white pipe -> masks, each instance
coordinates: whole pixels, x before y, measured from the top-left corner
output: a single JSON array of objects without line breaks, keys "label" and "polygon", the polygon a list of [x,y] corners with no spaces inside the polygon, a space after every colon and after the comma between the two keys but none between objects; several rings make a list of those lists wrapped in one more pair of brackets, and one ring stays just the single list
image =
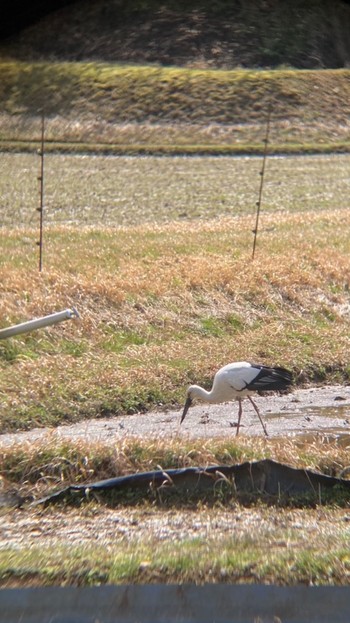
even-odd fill
[{"label": "white pipe", "polygon": [[0,330],[0,339],[4,339],[18,334],[28,332],[36,329],[55,324],[64,320],[78,318],[79,314],[77,310],[73,307],[72,309],[69,309],[36,319],[29,321]]}]

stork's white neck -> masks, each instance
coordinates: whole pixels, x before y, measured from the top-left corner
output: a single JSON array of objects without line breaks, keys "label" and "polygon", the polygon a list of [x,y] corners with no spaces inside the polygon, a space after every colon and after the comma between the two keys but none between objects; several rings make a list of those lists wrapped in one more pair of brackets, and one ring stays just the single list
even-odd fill
[{"label": "stork's white neck", "polygon": [[203,401],[207,402],[212,403],[216,401],[215,396],[212,389],[210,392],[201,387],[197,385],[191,385],[188,391],[191,396],[191,398],[198,398]]},{"label": "stork's white neck", "polygon": [[192,399],[197,398],[205,402],[212,403],[221,403],[236,399],[242,399],[250,393],[246,390],[237,390],[228,383],[224,383],[219,384],[214,381],[211,391],[207,391],[203,388],[197,385],[190,386],[189,390],[189,394]]}]

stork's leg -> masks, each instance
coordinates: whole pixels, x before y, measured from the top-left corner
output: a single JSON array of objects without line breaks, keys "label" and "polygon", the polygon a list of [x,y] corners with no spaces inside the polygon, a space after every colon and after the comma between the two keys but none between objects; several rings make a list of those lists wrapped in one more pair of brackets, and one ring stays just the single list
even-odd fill
[{"label": "stork's leg", "polygon": [[236,436],[238,436],[242,413],[242,400],[240,399],[238,399],[239,404],[238,419],[236,432]]},{"label": "stork's leg", "polygon": [[264,431],[265,435],[268,436],[268,433],[265,425],[262,419],[258,408],[251,397],[252,396],[247,396],[254,408],[258,416]]}]

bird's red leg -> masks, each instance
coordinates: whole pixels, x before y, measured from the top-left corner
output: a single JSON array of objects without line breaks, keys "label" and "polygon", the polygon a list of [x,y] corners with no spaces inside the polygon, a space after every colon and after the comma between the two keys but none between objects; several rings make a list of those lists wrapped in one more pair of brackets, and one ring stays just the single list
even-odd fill
[{"label": "bird's red leg", "polygon": [[252,398],[249,396],[247,396],[254,408],[259,418],[264,431],[265,435],[268,436],[268,433],[265,425],[262,419],[259,411],[257,406],[254,402]]},{"label": "bird's red leg", "polygon": [[239,432],[240,423],[242,414],[242,400],[240,399],[238,399],[239,404],[238,419],[236,432],[236,436],[238,436]]}]

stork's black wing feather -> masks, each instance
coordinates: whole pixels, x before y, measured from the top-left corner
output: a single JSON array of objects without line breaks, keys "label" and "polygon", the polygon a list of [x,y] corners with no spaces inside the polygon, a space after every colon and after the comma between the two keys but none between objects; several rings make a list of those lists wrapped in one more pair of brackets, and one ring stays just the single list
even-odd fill
[{"label": "stork's black wing feather", "polygon": [[246,389],[257,391],[274,391],[287,389],[291,384],[293,379],[290,371],[281,367],[275,367],[273,368],[255,364],[251,365],[258,370],[257,376],[246,386]]}]

